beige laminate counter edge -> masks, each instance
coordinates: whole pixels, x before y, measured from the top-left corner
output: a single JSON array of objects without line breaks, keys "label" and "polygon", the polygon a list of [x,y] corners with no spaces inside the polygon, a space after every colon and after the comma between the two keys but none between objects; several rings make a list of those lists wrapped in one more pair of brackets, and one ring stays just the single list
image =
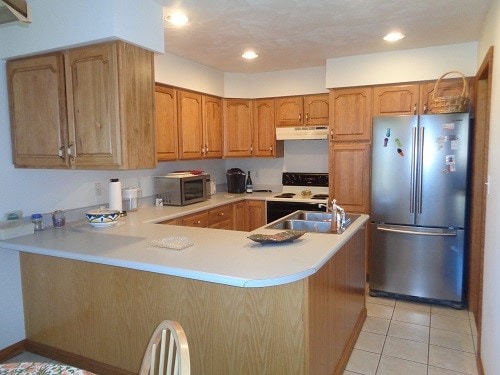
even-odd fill
[{"label": "beige laminate counter edge", "polygon": [[[183,207],[143,207],[123,218],[115,226],[108,228],[93,228],[84,220],[73,222],[60,229],[49,228],[33,234],[8,240],[0,241],[0,248],[22,252],[26,252],[139,270],[241,287],[266,287],[284,284],[303,279],[313,274],[329,260],[344,243],[368,221],[368,215],[362,215],[341,235],[315,233],[307,233],[300,238],[290,243],[262,245],[247,238],[250,233],[263,233],[272,234],[280,231],[262,227],[252,232],[245,232],[205,228],[198,228],[170,225],[159,225],[155,223],[246,199],[259,199],[264,200],[271,195],[263,192],[250,195],[231,195],[219,193],[208,201]],[[189,238],[195,245],[181,250],[173,250],[150,246],[151,240],[180,235]]]}]

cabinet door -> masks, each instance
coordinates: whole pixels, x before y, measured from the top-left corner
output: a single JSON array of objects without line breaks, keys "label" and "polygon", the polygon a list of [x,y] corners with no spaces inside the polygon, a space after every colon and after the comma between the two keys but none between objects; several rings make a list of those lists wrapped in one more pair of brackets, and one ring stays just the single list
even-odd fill
[{"label": "cabinet door", "polygon": [[330,190],[329,194],[332,199],[336,199],[338,204],[347,211],[364,213],[368,214],[370,207],[369,203],[370,187],[370,145],[366,143],[357,142],[359,143],[331,143],[329,148],[330,152],[329,169],[329,182]]},{"label": "cabinet door", "polygon": [[411,85],[401,85],[381,86],[373,88],[373,116],[384,115],[403,115],[407,114],[412,115],[417,113],[419,102],[420,89],[418,84],[413,84]]},{"label": "cabinet door", "polygon": [[330,112],[329,121],[331,140],[342,141],[364,140],[369,141],[371,137],[372,105],[372,89],[367,87],[365,88],[341,89],[335,89],[330,91]]},{"label": "cabinet door", "polygon": [[242,201],[233,204],[233,226],[234,230],[241,231],[247,231],[247,203],[246,201]]},{"label": "cabinet door", "polygon": [[157,159],[160,161],[175,160],[178,158],[178,141],[177,118],[177,107],[176,90],[157,85],[155,89],[155,113],[156,135],[156,147]]},{"label": "cabinet door", "polygon": [[179,144],[179,153],[180,159],[201,159],[202,155],[203,142],[202,111],[202,95],[183,91],[178,91],[178,110],[177,114],[178,118]]},{"label": "cabinet door", "polygon": [[304,102],[305,124],[308,125],[327,125],[329,121],[329,94],[323,94],[321,95],[310,95],[304,97]]},{"label": "cabinet door", "polygon": [[13,153],[13,162],[15,166],[24,167],[70,167],[66,156],[67,136],[67,123],[63,55],[58,53],[56,54],[11,61],[7,63]]},{"label": "cabinet door", "polygon": [[253,102],[253,110],[252,114],[253,120],[253,140],[254,156],[268,157],[277,156],[282,156],[283,145],[283,141],[279,141],[278,150],[277,149],[275,130],[275,114],[274,99],[259,99],[254,101]]},{"label": "cabinet door", "polygon": [[222,158],[222,100],[219,98],[204,95],[202,96],[203,118],[203,125],[204,135],[203,133],[204,145],[203,156],[207,158]]},{"label": "cabinet door", "polygon": [[122,158],[121,149],[119,107],[119,94],[117,60],[117,44],[103,44],[69,50],[68,55],[67,73],[68,112],[70,127],[70,135],[73,163],[77,166],[101,166],[116,167],[120,166]]},{"label": "cabinet door", "polygon": [[276,108],[276,126],[298,126],[303,125],[304,120],[303,117],[304,110],[303,101],[303,96],[297,97],[289,97],[277,98],[275,102]]},{"label": "cabinet door", "polygon": [[266,224],[265,201],[255,200],[247,200],[247,231],[251,231],[260,227]]},{"label": "cabinet door", "polygon": [[[452,78],[443,80],[439,83],[438,92],[436,93],[436,97],[457,96],[462,95],[463,89],[463,80],[461,79]],[[425,83],[420,86],[420,114],[425,114],[430,113],[430,108],[431,100],[433,97],[434,92],[435,82],[428,82],[430,83]],[[472,78],[466,79],[469,95],[470,99],[474,97],[474,82]],[[473,110],[472,109],[472,105],[470,105],[469,111]]]},{"label": "cabinet door", "polygon": [[207,211],[204,211],[197,213],[190,215],[189,215],[182,217],[182,222],[183,226],[197,227],[204,228],[208,227],[208,213]]},{"label": "cabinet door", "polygon": [[228,99],[223,100],[224,120],[224,156],[233,157],[243,157],[252,155],[252,127],[251,100]]}]

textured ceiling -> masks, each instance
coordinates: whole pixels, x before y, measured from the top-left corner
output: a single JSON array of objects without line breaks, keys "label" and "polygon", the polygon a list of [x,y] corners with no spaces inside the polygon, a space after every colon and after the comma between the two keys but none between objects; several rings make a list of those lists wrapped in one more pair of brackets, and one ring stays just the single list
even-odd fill
[{"label": "textured ceiling", "polygon": [[[190,0],[154,0],[163,5],[165,17],[175,10],[184,10],[190,19],[189,24],[182,29],[165,24],[165,50],[171,53],[226,72],[252,73],[320,66],[324,66],[326,59],[338,57],[381,52],[399,49],[409,49],[477,41],[480,29],[492,0]],[[395,44],[390,44],[381,39],[385,34],[394,30],[402,31],[407,37]],[[241,55],[247,48],[252,48],[260,55],[253,61],[242,60]]]}]

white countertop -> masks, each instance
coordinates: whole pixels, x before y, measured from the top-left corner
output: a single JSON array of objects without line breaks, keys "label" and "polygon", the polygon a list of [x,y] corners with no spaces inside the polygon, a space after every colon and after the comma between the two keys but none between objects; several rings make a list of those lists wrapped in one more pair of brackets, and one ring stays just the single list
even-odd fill
[{"label": "white countertop", "polygon": [[[250,232],[156,224],[155,223],[229,203],[233,203],[245,199],[265,199],[270,193],[237,194],[231,195],[219,193],[206,202],[180,207],[143,207],[135,212],[131,212],[111,228],[93,228],[84,220],[68,223],[62,228],[48,228],[33,234],[7,240],[0,241],[0,248],[134,269],[241,287],[263,287],[284,284],[305,278],[316,272],[368,219],[368,215],[362,215],[341,234],[307,233],[293,242],[278,244],[262,245],[247,238],[250,233],[274,234],[281,231],[261,228]],[[164,238],[171,236],[183,236],[194,242],[193,246],[180,250],[167,249],[150,246],[152,240]]]}]

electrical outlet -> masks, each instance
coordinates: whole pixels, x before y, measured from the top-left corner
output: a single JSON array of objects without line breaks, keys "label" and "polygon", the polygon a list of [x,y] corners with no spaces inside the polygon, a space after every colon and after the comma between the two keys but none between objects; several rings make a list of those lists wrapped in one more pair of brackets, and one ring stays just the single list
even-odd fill
[{"label": "electrical outlet", "polygon": [[97,196],[101,196],[102,194],[102,188],[101,183],[97,182],[95,184],[95,195]]}]

